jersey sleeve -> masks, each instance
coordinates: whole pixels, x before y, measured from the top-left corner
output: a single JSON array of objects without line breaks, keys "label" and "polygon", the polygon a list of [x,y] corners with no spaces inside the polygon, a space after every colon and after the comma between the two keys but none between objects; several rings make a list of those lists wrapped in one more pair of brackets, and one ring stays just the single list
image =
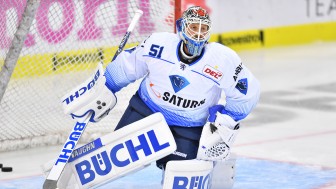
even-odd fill
[{"label": "jersey sleeve", "polygon": [[259,100],[260,94],[260,86],[259,82],[249,70],[241,62],[235,69],[233,74],[234,82],[230,87],[224,88],[224,90],[226,97],[226,104],[224,109],[222,113],[226,114],[233,118],[235,121],[239,121],[245,118],[254,108],[257,104]]},{"label": "jersey sleeve", "polygon": [[225,77],[221,84],[221,88],[223,89],[225,95],[225,99],[226,103],[221,113],[226,114],[233,118],[235,121],[239,121],[245,118],[254,108],[257,104],[259,100],[260,94],[260,86],[259,82],[246,66],[243,64],[241,59],[236,52],[228,48],[227,47],[226,53],[222,53],[224,58],[223,60],[225,63],[224,73]]},{"label": "jersey sleeve", "polygon": [[146,75],[148,72],[147,66],[145,61],[142,57],[145,43],[145,41],[135,47],[122,51],[119,55],[113,62],[109,63],[105,71],[106,82],[106,86],[113,92],[117,92],[128,85],[128,84],[132,83],[138,79],[139,79]]}]

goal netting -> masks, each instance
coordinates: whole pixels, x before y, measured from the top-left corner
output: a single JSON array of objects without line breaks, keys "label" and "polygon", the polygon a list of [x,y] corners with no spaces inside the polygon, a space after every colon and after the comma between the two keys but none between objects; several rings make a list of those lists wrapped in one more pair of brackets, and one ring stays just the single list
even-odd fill
[{"label": "goal netting", "polygon": [[[0,151],[6,151],[38,146],[63,144],[76,121],[63,113],[61,98],[79,84],[85,81],[93,72],[100,60],[106,65],[110,62],[121,40],[136,9],[141,9],[144,13],[130,37],[125,48],[133,46],[143,40],[153,32],[167,31],[174,32],[174,26],[177,7],[174,0],[40,0],[13,0],[9,1],[0,1],[0,79],[3,87],[6,80],[10,78],[5,90],[0,88],[0,94],[3,93],[0,106]],[[101,122],[89,124],[82,137],[82,142],[86,142],[112,131],[128,104],[128,100],[134,93],[138,86],[138,81],[117,93],[118,105]],[[21,24],[31,16],[32,21],[28,28],[25,39],[22,43],[16,43],[17,36],[23,35],[22,31],[17,31]],[[24,14],[27,4],[37,6],[35,14]],[[4,70],[10,68],[6,63],[15,66],[12,75]]]}]

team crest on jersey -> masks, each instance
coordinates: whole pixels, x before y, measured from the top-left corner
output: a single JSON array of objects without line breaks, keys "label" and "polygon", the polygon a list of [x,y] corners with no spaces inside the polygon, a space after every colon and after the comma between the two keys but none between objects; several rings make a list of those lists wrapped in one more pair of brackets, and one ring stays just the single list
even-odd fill
[{"label": "team crest on jersey", "polygon": [[190,84],[187,79],[181,76],[177,75],[173,75],[169,76],[172,86],[176,94],[178,92]]},{"label": "team crest on jersey", "polygon": [[208,65],[206,65],[203,69],[203,74],[204,74],[217,81],[221,80],[223,76],[222,72],[221,72],[218,70]]},{"label": "team crest on jersey", "polygon": [[187,65],[184,63],[180,62],[180,69],[184,71],[186,69]]},{"label": "team crest on jersey", "polygon": [[245,79],[240,79],[237,84],[235,88],[239,90],[242,94],[246,95],[247,93],[248,87],[248,83],[247,78],[243,78]]}]

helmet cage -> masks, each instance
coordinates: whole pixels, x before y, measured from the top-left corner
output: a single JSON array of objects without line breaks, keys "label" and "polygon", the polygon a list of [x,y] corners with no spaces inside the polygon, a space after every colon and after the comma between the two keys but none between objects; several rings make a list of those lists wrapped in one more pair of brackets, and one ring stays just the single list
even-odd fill
[{"label": "helmet cage", "polygon": [[[191,7],[184,12],[182,18],[178,19],[176,22],[176,27],[180,37],[184,42],[185,43],[189,53],[193,56],[197,56],[200,55],[205,45],[210,37],[211,23],[211,22],[208,15],[205,10],[200,7]],[[200,13],[199,13],[199,11],[205,11]],[[199,14],[203,13],[202,15]]]}]

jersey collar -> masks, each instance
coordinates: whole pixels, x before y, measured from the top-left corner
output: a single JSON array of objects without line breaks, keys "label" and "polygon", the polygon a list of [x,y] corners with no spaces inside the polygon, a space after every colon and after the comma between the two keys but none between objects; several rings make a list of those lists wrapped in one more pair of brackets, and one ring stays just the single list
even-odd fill
[{"label": "jersey collar", "polygon": [[181,46],[183,42],[181,39],[176,48],[176,55],[179,62],[182,62],[188,64],[190,66],[195,64],[203,57],[205,50],[205,49],[204,47],[200,55],[196,57],[191,61],[189,62],[188,60],[184,59],[182,53],[180,49],[181,49]]}]

